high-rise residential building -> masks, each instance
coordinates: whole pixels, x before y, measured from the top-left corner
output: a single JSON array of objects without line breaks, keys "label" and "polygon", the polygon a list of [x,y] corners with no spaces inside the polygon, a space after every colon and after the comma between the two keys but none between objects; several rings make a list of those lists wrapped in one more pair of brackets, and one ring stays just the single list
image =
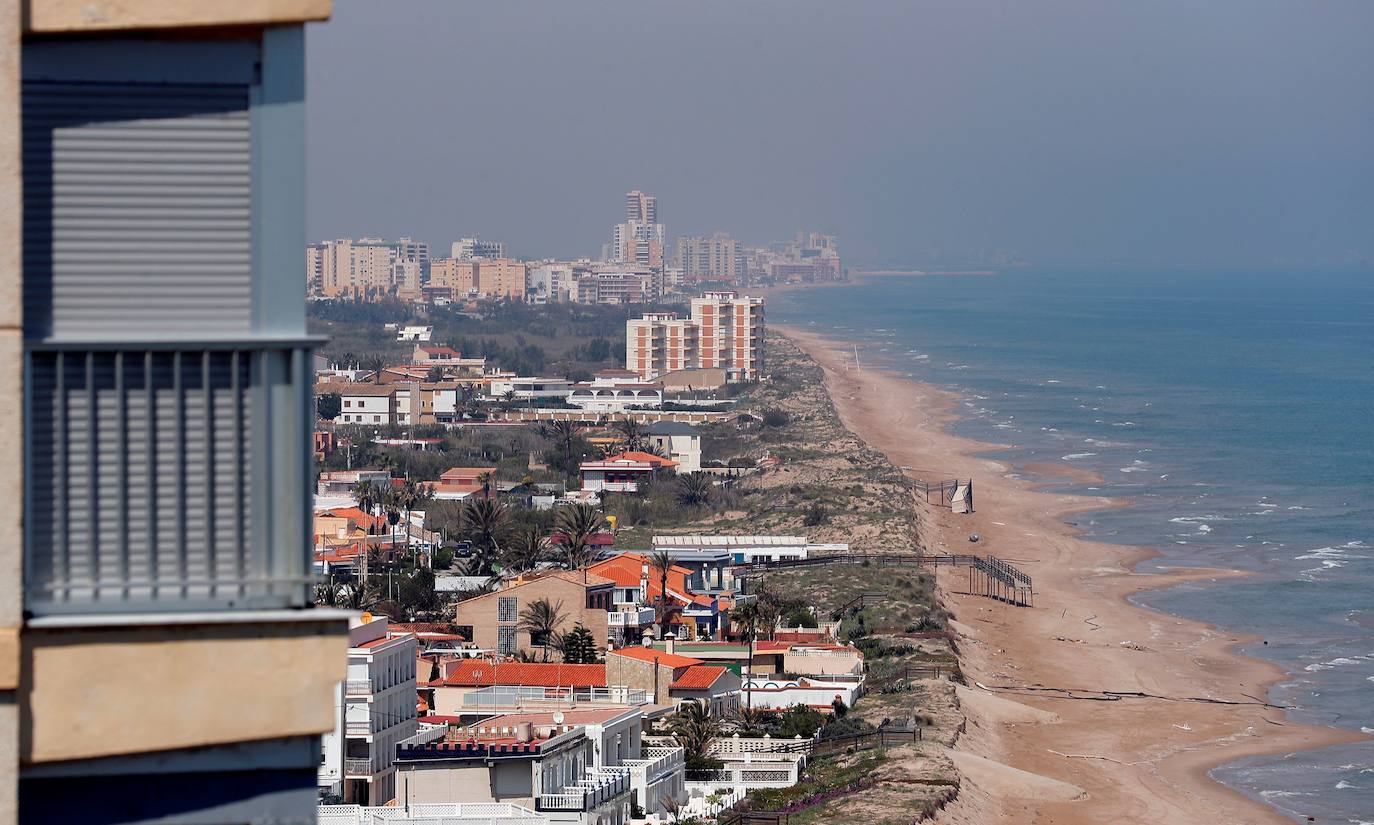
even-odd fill
[{"label": "high-rise residential building", "polygon": [[526,264],[519,260],[504,258],[496,259],[477,259],[472,262],[477,265],[476,288],[479,294],[491,298],[508,298],[522,301],[525,295],[527,272]]},{"label": "high-rise residential building", "polygon": [[458,260],[470,260],[474,258],[506,258],[506,246],[504,242],[492,241],[484,241],[474,236],[469,238],[464,238],[451,244],[451,257]]},{"label": "high-rise residential building", "polygon": [[556,303],[569,301],[574,287],[574,264],[565,262],[546,261],[529,265],[527,275],[526,298],[533,303]]},{"label": "high-rise residential building", "polygon": [[637,373],[644,380],[652,380],[666,373],[682,369],[721,368],[731,381],[752,380],[762,376],[764,367],[764,300],[731,292],[710,292],[691,300],[691,317],[684,319],[673,313],[648,313],[640,318],[627,321],[626,368]]},{"label": "high-rise residential building", "polygon": [[738,282],[745,276],[745,265],[743,253],[740,243],[726,233],[718,232],[708,236],[685,236],[679,239],[676,263],[686,281],[723,281]]},{"label": "high-rise residential building", "polygon": [[431,260],[428,287],[440,289],[447,288],[453,297],[462,297],[475,290],[477,285],[477,260],[461,260],[453,258],[436,258]]},{"label": "high-rise residential building", "polygon": [[637,190],[627,193],[626,199],[627,205],[626,215],[627,221],[636,221],[642,223],[653,224],[657,222],[656,198]]},{"label": "high-rise residential building", "polygon": [[658,268],[664,265],[665,233],[663,225],[657,221],[656,199],[637,190],[627,193],[627,221],[614,225],[608,258],[611,262],[637,264]]},{"label": "high-rise residential building", "polygon": [[328,16],[328,0],[83,4],[29,0],[0,14],[7,68],[0,78],[0,167],[1,274],[7,299],[0,303],[0,436],[6,454],[0,520],[11,532],[0,548],[0,821],[7,823],[199,823],[314,822],[321,735],[334,727],[332,694],[346,671],[347,613],[314,607],[311,528],[312,349],[299,282],[288,274],[304,249],[305,21]]}]

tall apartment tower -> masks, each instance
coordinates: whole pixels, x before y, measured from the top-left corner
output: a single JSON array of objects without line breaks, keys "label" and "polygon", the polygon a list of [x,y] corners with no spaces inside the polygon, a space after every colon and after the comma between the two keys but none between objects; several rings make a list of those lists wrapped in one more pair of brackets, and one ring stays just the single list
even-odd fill
[{"label": "tall apartment tower", "polygon": [[716,232],[709,236],[685,236],[679,239],[676,265],[682,270],[682,277],[689,282],[706,280],[738,282],[745,275],[744,257],[740,244],[734,238],[724,232]]},{"label": "tall apartment tower", "polygon": [[476,258],[488,258],[493,259],[506,257],[506,247],[504,242],[494,241],[484,241],[474,236],[469,238],[464,238],[451,244],[451,257],[457,260],[470,260]]},{"label": "tall apartment tower", "polygon": [[691,317],[680,319],[675,313],[647,313],[640,318],[627,320],[626,369],[636,372],[644,380],[652,380],[666,373],[682,369],[719,368],[724,370],[729,381],[744,381],[758,379],[764,371],[764,300],[731,292],[712,292],[691,300]]},{"label": "tall apartment tower", "polygon": [[665,233],[663,225],[657,222],[656,198],[636,190],[626,194],[627,220],[613,227],[610,249],[610,261],[616,263],[636,264],[660,269],[664,263]]},{"label": "tall apartment tower", "polygon": [[656,197],[648,195],[638,190],[627,193],[626,198],[627,207],[626,214],[627,221],[636,221],[641,223],[652,224],[657,223]]},{"label": "tall apartment tower", "polygon": [[0,522],[11,530],[0,548],[0,823],[203,823],[314,822],[321,735],[334,727],[332,695],[345,674],[348,615],[312,605],[312,349],[298,277],[304,235],[304,22],[329,16],[329,0],[104,4],[98,9],[56,0],[29,0],[0,14],[6,69],[0,76],[0,250],[0,319],[0,446],[10,458],[1,468]]}]

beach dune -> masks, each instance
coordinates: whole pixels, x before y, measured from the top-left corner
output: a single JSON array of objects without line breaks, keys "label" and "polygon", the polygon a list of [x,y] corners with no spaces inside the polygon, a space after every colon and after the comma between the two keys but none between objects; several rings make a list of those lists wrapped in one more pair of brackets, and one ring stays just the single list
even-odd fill
[{"label": "beach dune", "polygon": [[[991,447],[949,434],[957,399],[937,388],[873,369],[855,370],[851,345],[787,327],[782,331],[824,367],[829,392],[846,426],[901,467],[936,467],[976,481],[976,512],[962,516],[918,501],[921,541],[929,552],[993,552],[1034,576],[1035,607],[1016,607],[965,593],[966,578],[959,569],[942,568],[937,575],[945,603],[956,614],[962,667],[972,686],[959,692],[969,722],[953,759],[968,781],[939,821],[964,825],[991,822],[1078,823],[1284,823],[1292,821],[1210,778],[1210,768],[1248,755],[1286,752],[1359,739],[1349,731],[1295,724],[1263,701],[1268,686],[1284,675],[1277,666],[1233,651],[1246,638],[1206,625],[1131,605],[1128,594],[1185,580],[1233,575],[1230,571],[1180,570],[1158,575],[1133,572],[1149,551],[1082,540],[1064,520],[1071,513],[1125,503],[1066,495],[1035,488],[1002,463],[975,455]],[[975,531],[982,537],[976,548],[966,538]]]}]

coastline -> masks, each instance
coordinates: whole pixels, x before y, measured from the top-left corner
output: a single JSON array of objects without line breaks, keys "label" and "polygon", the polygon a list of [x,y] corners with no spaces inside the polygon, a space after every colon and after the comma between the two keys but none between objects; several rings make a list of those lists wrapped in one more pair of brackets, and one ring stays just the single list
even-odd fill
[{"label": "coastline", "polygon": [[[936,387],[873,369],[855,372],[844,342],[787,326],[774,326],[823,367],[828,392],[845,426],[900,467],[955,468],[976,480],[976,513],[961,516],[917,501],[920,533],[929,550],[967,553],[969,532],[982,535],[977,549],[1010,559],[1036,579],[1036,607],[1018,608],[962,593],[959,571],[941,568],[937,578],[961,639],[960,661],[973,689],[963,692],[969,727],[953,755],[965,778],[964,790],[940,820],[964,823],[1019,821],[1066,823],[1133,822],[1292,822],[1276,810],[1212,779],[1214,767],[1248,756],[1287,752],[1364,739],[1352,731],[1290,723],[1280,710],[1262,703],[1269,686],[1288,675],[1278,665],[1236,652],[1250,638],[1130,603],[1130,595],[1187,581],[1241,575],[1227,570],[1181,569],[1141,574],[1134,568],[1155,551],[1089,541],[1066,519],[1074,513],[1126,505],[1126,501],[1054,492],[1055,480],[1081,481],[1047,466],[1016,468],[981,455],[998,447],[953,435],[947,426],[958,418],[956,397]],[[1094,701],[1020,689],[1031,686],[1139,692],[1164,697]],[[1244,704],[1201,703],[1180,697],[1197,697]],[[1042,476],[1035,481],[1018,476],[1017,469]]]}]

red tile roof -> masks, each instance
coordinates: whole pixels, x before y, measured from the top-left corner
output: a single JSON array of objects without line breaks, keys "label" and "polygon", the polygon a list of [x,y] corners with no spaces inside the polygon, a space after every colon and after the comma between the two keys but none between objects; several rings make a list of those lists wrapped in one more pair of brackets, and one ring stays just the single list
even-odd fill
[{"label": "red tile roof", "polygon": [[709,689],[726,672],[727,668],[720,666],[697,665],[688,667],[670,686],[671,689],[698,690]]},{"label": "red tile roof", "polygon": [[655,454],[641,451],[625,451],[614,455],[607,456],[606,461],[630,461],[645,462],[658,467],[676,467],[679,463]]},{"label": "red tile roof", "polygon": [[674,668],[695,666],[705,664],[702,660],[697,659],[638,646],[629,646],[624,648],[608,651],[607,655],[618,655],[647,662],[657,662],[661,665],[669,666]]},{"label": "red tile roof", "polygon": [[494,663],[480,659],[469,659],[461,662],[445,680],[444,685],[463,687],[501,685],[518,685],[552,687],[603,687],[607,685],[605,665],[591,664],[531,663],[509,662]]},{"label": "red tile roof", "polygon": [[[660,573],[648,557],[637,553],[627,552],[604,560],[592,565],[588,569],[592,572],[610,579],[621,587],[636,587],[640,584],[643,565],[648,564],[648,597],[652,600],[659,596]],[[668,573],[668,589],[681,592],[687,590],[686,577],[691,573],[689,569],[674,565],[670,565]]]}]

